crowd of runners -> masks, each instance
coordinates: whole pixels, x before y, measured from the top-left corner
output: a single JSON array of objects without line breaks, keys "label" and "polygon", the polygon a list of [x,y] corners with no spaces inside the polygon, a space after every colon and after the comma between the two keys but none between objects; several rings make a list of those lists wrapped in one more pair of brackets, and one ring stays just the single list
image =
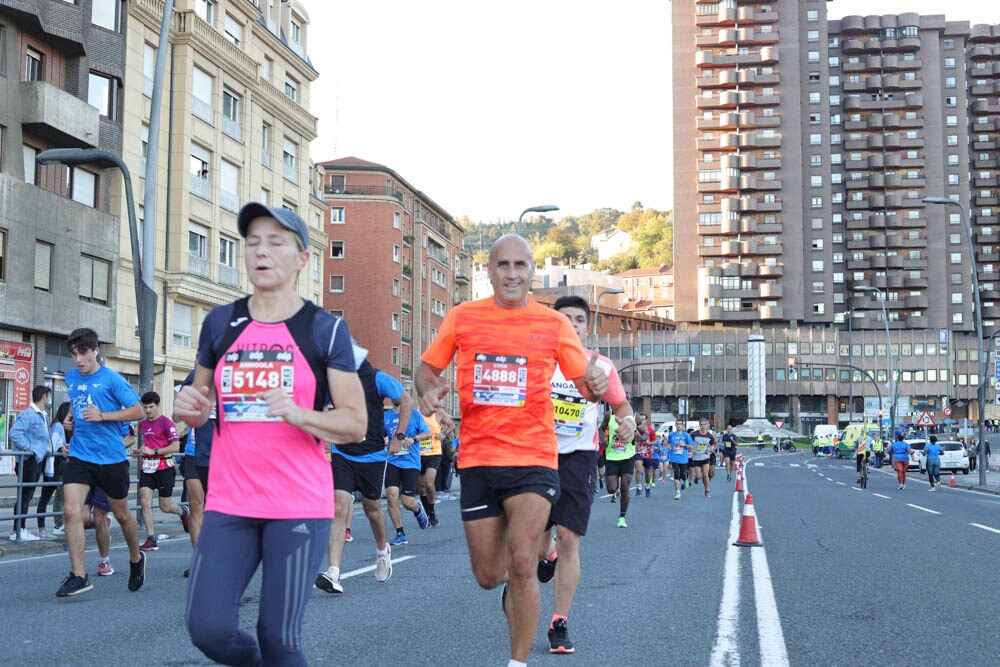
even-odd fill
[{"label": "crowd of runners", "polygon": [[[253,294],[211,311],[202,323],[196,367],[174,396],[172,419],[160,413],[160,397],[151,391],[140,398],[121,376],[97,362],[97,336],[88,329],[71,334],[68,347],[77,367],[67,378],[75,428],[68,444],[69,462],[64,473],[66,532],[72,570],[56,594],[63,598],[92,590],[83,562],[84,526],[97,525],[100,545],[112,513],[122,527],[130,557],[129,590],[139,591],[146,575],[146,552],[158,548],[151,509],[154,490],[162,512],[177,514],[189,531],[194,552],[190,561],[186,625],[192,641],[208,658],[223,664],[305,664],[300,629],[313,587],[335,596],[346,593],[339,568],[358,496],[374,538],[374,577],[381,583],[392,577],[392,549],[408,544],[407,513],[419,531],[440,525],[436,505],[438,471],[454,457],[461,476],[460,513],[475,581],[484,589],[498,588],[510,638],[510,667],[527,663],[541,612],[540,584],[553,581],[553,609],[547,626],[551,653],[574,653],[569,618],[582,570],[580,539],[586,535],[595,494],[603,487],[620,508],[616,526],[627,528],[629,501],[672,483],[675,501],[694,486],[708,500],[719,459],[731,480],[737,442],[730,429],[717,437],[706,419],[689,432],[682,424],[658,437],[643,414],[633,412],[612,361],[586,346],[591,310],[586,299],[564,295],[550,309],[529,298],[535,268],[530,246],[520,235],[503,235],[490,249],[488,269],[494,296],[461,304],[448,312],[415,373],[415,397],[395,378],[372,365],[344,321],[295,296],[295,276],[308,264],[308,228],[290,211],[248,203],[237,217]],[[141,418],[139,497],[148,535],[140,545],[136,519],[128,509],[129,468],[121,425]],[[248,583],[262,565],[261,602],[255,635],[239,622],[239,604]],[[186,507],[171,500],[176,474],[170,458],[182,450]],[[248,454],[262,442],[274,443],[269,458]],[[457,393],[460,415],[446,413],[449,393]],[[454,385],[443,373],[454,362]],[[380,502],[385,497],[391,531]]]}]

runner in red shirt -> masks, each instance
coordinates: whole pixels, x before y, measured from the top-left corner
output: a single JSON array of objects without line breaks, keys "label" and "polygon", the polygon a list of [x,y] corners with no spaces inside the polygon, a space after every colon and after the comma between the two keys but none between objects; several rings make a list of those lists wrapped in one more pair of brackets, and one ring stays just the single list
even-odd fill
[{"label": "runner in red shirt", "polygon": [[133,456],[140,459],[139,485],[140,505],[147,535],[145,542],[139,547],[143,551],[158,550],[152,507],[153,490],[157,488],[159,495],[159,507],[162,512],[178,515],[183,522],[189,514],[186,507],[176,505],[171,499],[176,479],[176,468],[171,455],[179,451],[179,438],[173,421],[162,414],[160,405],[161,399],[157,392],[145,392],[141,399],[146,418],[139,423],[139,430],[142,436],[142,446],[132,451]]}]

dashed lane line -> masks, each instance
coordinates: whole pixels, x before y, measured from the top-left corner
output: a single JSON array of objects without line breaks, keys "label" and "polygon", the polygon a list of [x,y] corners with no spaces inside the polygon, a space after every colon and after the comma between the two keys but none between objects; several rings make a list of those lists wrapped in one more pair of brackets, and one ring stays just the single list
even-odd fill
[{"label": "dashed lane line", "polygon": [[873,493],[874,496],[886,499],[892,499],[890,498],[892,497],[877,493]]},{"label": "dashed lane line", "polygon": [[994,533],[1000,534],[1000,530],[991,527],[976,523],[969,523],[973,526]]},{"label": "dashed lane line", "polygon": [[937,511],[922,507],[911,503],[907,503],[907,506],[932,514],[936,515],[940,515],[942,513]]}]

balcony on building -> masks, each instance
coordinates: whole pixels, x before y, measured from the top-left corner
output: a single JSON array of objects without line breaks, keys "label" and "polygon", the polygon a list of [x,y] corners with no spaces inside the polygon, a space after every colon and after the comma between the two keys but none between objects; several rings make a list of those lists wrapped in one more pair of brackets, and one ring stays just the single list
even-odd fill
[{"label": "balcony on building", "polygon": [[188,273],[194,275],[209,278],[209,263],[208,259],[197,254],[189,253],[187,257],[188,259]]},{"label": "balcony on building", "polygon": [[202,176],[198,174],[192,173],[189,177],[189,184],[191,193],[203,199],[210,201],[212,200],[211,191],[212,191],[211,182],[206,176]]},{"label": "balcony on building", "polygon": [[57,146],[83,148],[93,148],[98,146],[100,130],[100,113],[98,109],[68,92],[50,83],[43,81],[20,82],[19,89],[21,112],[21,122],[25,130]]},{"label": "balcony on building", "polygon": [[235,267],[220,262],[217,266],[218,268],[218,280],[220,284],[233,287],[239,287],[239,270]]},{"label": "balcony on building", "polygon": [[359,185],[346,184],[337,186],[329,185],[324,185],[324,194],[342,196],[383,198],[388,197],[396,200],[402,203],[403,197],[402,192],[396,189],[392,189],[388,188],[384,185]]}]

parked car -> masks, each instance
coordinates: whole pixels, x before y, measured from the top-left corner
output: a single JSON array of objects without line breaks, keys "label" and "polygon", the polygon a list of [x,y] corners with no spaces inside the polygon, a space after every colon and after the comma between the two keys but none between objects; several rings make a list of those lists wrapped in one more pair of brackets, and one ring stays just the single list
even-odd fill
[{"label": "parked car", "polygon": [[907,469],[916,469],[924,472],[925,468],[923,463],[924,449],[926,442],[922,437],[915,439],[908,439],[904,440],[909,446],[912,451]]},{"label": "parked car", "polygon": [[[955,441],[939,441],[938,444],[942,446],[943,450],[941,457],[941,471],[950,470],[954,471],[959,470],[964,474],[968,474],[971,469],[971,465],[969,453],[961,442]],[[926,458],[921,450],[919,469],[921,473],[926,473]]]}]

